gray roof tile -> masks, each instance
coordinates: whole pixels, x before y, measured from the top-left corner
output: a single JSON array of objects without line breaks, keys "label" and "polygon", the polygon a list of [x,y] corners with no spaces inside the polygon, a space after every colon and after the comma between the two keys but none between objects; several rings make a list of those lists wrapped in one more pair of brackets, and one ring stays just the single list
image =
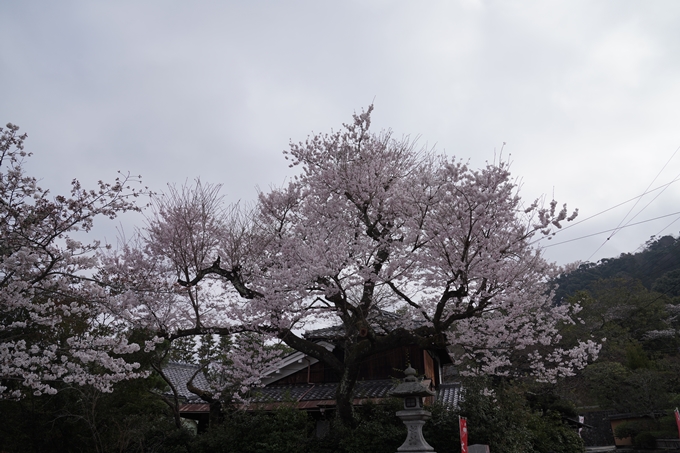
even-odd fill
[{"label": "gray roof tile", "polygon": [[454,407],[458,407],[460,401],[461,391],[461,387],[460,383],[445,383],[441,384],[437,390],[437,402],[445,405]]},{"label": "gray roof tile", "polygon": [[[251,402],[258,403],[299,402],[309,401],[334,400],[337,383],[324,383],[322,384],[307,384],[273,385],[253,390],[251,397]],[[375,398],[387,398],[390,392],[396,385],[393,380],[375,380],[373,381],[358,381],[355,388],[354,399]],[[441,384],[437,390],[436,397],[437,402],[456,407],[460,400],[460,391],[461,387],[459,383]]]},{"label": "gray roof tile", "polygon": [[[179,363],[173,362],[169,362],[163,369],[164,373],[176,389],[180,397],[189,401],[196,400],[201,400],[198,396],[194,394],[187,389],[187,384],[194,374],[198,371],[200,367],[196,365]],[[193,382],[194,386],[202,390],[209,390],[210,386],[203,372],[198,372]]]}]

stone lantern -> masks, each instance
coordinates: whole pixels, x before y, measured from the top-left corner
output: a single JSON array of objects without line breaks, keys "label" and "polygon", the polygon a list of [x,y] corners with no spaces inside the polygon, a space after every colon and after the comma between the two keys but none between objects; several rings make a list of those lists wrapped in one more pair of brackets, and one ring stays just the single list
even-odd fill
[{"label": "stone lantern", "polygon": [[427,443],[424,438],[422,432],[422,427],[431,416],[431,413],[423,409],[423,397],[433,396],[435,393],[425,386],[422,381],[416,378],[416,371],[409,365],[404,372],[406,376],[403,382],[390,392],[391,396],[403,398],[404,402],[404,409],[395,413],[407,427],[407,437],[405,441],[397,451],[398,453],[407,452],[411,453],[422,452],[430,452],[434,453],[434,448]]}]

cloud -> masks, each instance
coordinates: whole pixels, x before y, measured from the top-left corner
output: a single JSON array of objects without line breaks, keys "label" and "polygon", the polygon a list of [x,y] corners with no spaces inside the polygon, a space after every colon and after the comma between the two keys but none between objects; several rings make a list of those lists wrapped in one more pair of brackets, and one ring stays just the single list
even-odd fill
[{"label": "cloud", "polygon": [[[421,138],[420,142],[482,166],[505,143],[527,199],[546,194],[580,209],[585,217],[643,192],[680,143],[677,126],[680,115],[680,43],[676,38],[680,4],[671,0],[651,3],[572,1],[446,1],[420,2],[353,1],[333,4],[305,1],[284,2],[202,2],[198,5],[169,1],[96,3],[74,0],[59,2],[6,2],[0,5],[0,39],[6,44],[0,54],[0,82],[4,88],[0,121],[17,123],[30,134],[28,145],[35,154],[31,167],[53,191],[62,191],[74,176],[90,182],[114,178],[116,170],[130,170],[155,189],[201,176],[204,181],[221,182],[230,199],[253,199],[257,189],[280,184],[292,174],[280,153],[290,141],[301,141],[310,133],[335,129],[375,99],[374,125]],[[634,249],[663,226],[655,224],[631,229],[616,235],[592,260]],[[599,246],[583,239],[566,248],[551,247],[549,254],[560,262],[586,258]],[[614,212],[573,229],[575,237],[617,225],[625,212]],[[650,214],[673,212],[679,192],[674,186],[647,208]],[[668,181],[680,172],[680,158],[671,161],[658,182]]]}]

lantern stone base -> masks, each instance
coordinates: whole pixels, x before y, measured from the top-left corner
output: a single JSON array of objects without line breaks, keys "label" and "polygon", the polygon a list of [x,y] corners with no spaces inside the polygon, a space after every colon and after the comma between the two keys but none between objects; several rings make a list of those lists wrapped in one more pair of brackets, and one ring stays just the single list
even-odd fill
[{"label": "lantern stone base", "polygon": [[403,422],[407,428],[407,437],[402,446],[398,448],[397,453],[415,453],[422,452],[435,453],[434,448],[427,443],[424,438],[422,432],[422,427],[431,416],[431,412],[421,409],[408,409],[396,412],[396,414]]}]

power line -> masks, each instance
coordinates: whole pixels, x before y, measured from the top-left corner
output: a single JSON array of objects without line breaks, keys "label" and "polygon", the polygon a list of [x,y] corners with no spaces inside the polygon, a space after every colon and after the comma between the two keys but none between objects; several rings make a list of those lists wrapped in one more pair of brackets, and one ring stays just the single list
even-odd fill
[{"label": "power line", "polygon": [[672,225],[679,220],[680,220],[680,216],[674,220],[669,224],[658,232],[655,236],[659,236],[661,233]]},{"label": "power line", "polygon": [[[571,242],[606,233],[638,225],[660,219],[676,215],[680,215],[680,211],[677,212],[657,217],[634,223],[630,223],[616,228],[605,230],[576,238],[571,239],[564,241],[543,246],[543,248],[547,248]],[[608,238],[605,240],[610,240],[611,236]]]},{"label": "power line", "polygon": [[659,186],[655,188],[645,192],[637,196],[620,203],[616,205],[599,212],[567,226],[555,232],[557,234],[593,218],[612,210],[633,201],[645,196],[658,190],[666,188],[675,182],[680,181],[680,174],[677,177],[668,183]]},{"label": "power line", "polygon": [[[640,214],[653,202],[669,187],[667,186],[651,200],[639,211],[630,219],[628,221],[624,226],[628,224],[629,223]],[[680,179],[680,175],[679,173],[673,181]]]},{"label": "power line", "polygon": [[[665,188],[678,181],[680,181],[680,175],[674,179],[667,183],[645,192],[637,196],[627,200],[576,222],[570,224],[561,229],[554,232],[553,237],[558,234],[562,233],[566,230],[605,213],[638,199],[646,195]],[[535,240],[530,243],[532,245],[546,239],[544,236]],[[592,235],[602,234],[605,232],[613,231],[614,229],[596,233]],[[672,223],[665,227],[664,229],[668,228]],[[583,237],[589,237],[588,235]]]},{"label": "power line", "polygon": [[[631,218],[627,224],[622,226],[623,223],[637,205],[641,198],[640,197],[619,223],[617,226],[601,245],[588,257],[587,261],[589,261],[606,243],[608,241],[615,235],[617,231],[626,226],[635,217]],[[679,146],[657,174],[654,179],[650,183],[646,189],[643,195],[648,193],[649,189],[652,185],[675,156],[680,149]],[[639,211],[636,216],[644,210],[649,204],[649,203]]]}]

